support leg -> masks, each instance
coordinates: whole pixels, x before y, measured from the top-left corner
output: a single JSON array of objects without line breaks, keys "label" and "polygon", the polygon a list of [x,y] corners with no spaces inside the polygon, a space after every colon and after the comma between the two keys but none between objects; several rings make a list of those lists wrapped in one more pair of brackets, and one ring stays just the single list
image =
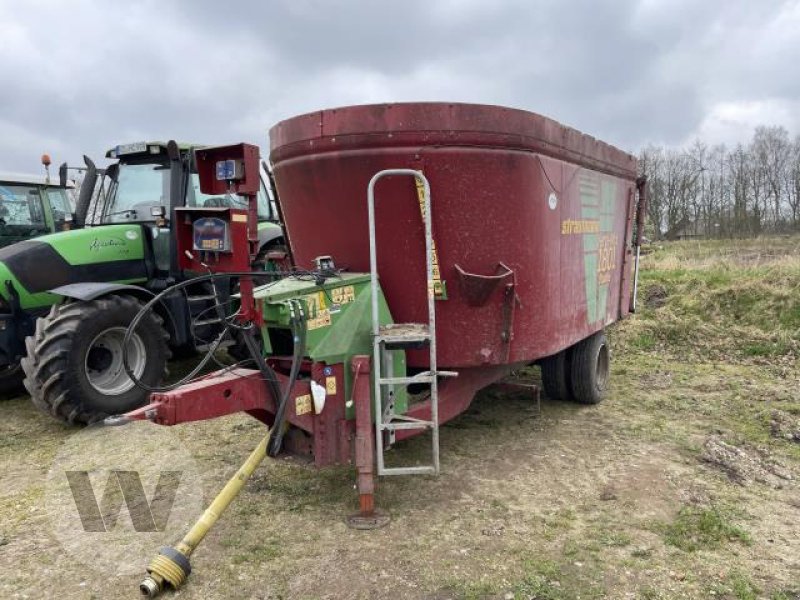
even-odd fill
[{"label": "support leg", "polygon": [[372,529],[385,526],[390,520],[388,516],[376,510],[374,504],[374,451],[373,434],[374,430],[371,415],[370,372],[370,360],[368,356],[359,355],[353,357],[351,361],[351,367],[353,374],[353,395],[352,399],[355,405],[356,419],[355,460],[357,471],[357,485],[359,496],[359,512],[346,518],[348,526],[358,529]]}]

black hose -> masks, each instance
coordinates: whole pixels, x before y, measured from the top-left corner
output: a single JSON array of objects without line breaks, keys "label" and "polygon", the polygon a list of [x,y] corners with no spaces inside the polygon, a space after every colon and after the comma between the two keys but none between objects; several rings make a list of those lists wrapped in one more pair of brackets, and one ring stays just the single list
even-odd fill
[{"label": "black hose", "polygon": [[270,439],[268,449],[269,456],[275,457],[280,450],[284,432],[282,427],[292,390],[297,380],[306,349],[306,338],[305,313],[302,301],[290,300],[290,321],[294,343],[292,364],[286,386],[282,393],[275,373],[264,358],[256,342],[252,325],[240,327],[225,317],[220,307],[219,312],[221,320],[224,324],[224,329],[210,346],[202,360],[192,371],[179,381],[164,387],[151,387],[135,377],[128,362],[128,347],[131,336],[143,317],[165,296],[193,284],[208,280],[211,281],[216,297],[217,291],[214,282],[217,278],[252,276],[252,272],[234,272],[202,275],[176,284],[162,291],[143,306],[128,326],[123,342],[123,365],[127,374],[136,386],[151,393],[166,392],[180,387],[196,376],[212,358],[218,346],[231,329],[237,330],[249,352],[267,383],[274,398],[279,399],[273,424],[273,434]]},{"label": "black hose", "polygon": [[277,455],[280,449],[284,432],[282,427],[286,410],[292,389],[297,379],[302,361],[305,354],[306,338],[305,315],[300,302],[292,300],[290,308],[292,313],[291,322],[294,345],[293,358],[288,381],[276,410],[273,426],[273,434],[269,441],[267,453],[273,458]]},{"label": "black hose", "polygon": [[[149,386],[135,376],[129,364],[128,348],[131,337],[145,315],[152,310],[154,306],[169,294],[185,288],[190,285],[206,281],[213,281],[219,278],[242,277],[257,275],[259,272],[243,271],[238,272],[214,273],[198,276],[173,285],[160,292],[146,303],[132,320],[126,331],[123,343],[122,362],[126,373],[136,386],[150,393],[159,393],[172,390],[183,385],[196,376],[208,363],[221,342],[231,329],[246,330],[250,328],[236,325],[227,319],[223,320],[224,326],[223,330],[210,346],[206,354],[198,365],[188,374],[179,381],[169,385],[161,387]],[[277,382],[277,378],[267,365],[272,378]],[[273,282],[265,285],[272,285],[277,282]]]},{"label": "black hose", "polygon": [[249,351],[252,359],[253,359],[270,387],[271,393],[276,400],[281,398],[281,390],[274,372],[268,364],[261,353],[257,345],[254,334],[251,330],[240,332],[240,335]]}]

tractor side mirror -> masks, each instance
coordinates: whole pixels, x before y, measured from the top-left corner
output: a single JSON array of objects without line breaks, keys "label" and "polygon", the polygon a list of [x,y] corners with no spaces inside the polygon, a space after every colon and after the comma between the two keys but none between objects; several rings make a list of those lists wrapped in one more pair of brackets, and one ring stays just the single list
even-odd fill
[{"label": "tractor side mirror", "polygon": [[177,142],[174,140],[169,140],[167,144],[167,153],[170,160],[175,161],[180,159],[180,151]]},{"label": "tractor side mirror", "polygon": [[68,180],[67,176],[68,172],[68,164],[65,162],[60,165],[58,172],[59,174],[59,184],[61,188],[66,188]]},{"label": "tractor side mirror", "polygon": [[[84,227],[90,204],[93,196],[98,174],[95,164],[87,155],[83,157],[86,168],[82,182],[75,210],[73,221],[76,227]],[[66,163],[61,167],[64,167],[64,172],[66,176]]]},{"label": "tractor side mirror", "polygon": [[118,180],[119,172],[119,163],[113,163],[107,167],[105,171],[106,176],[108,176],[115,184]]}]

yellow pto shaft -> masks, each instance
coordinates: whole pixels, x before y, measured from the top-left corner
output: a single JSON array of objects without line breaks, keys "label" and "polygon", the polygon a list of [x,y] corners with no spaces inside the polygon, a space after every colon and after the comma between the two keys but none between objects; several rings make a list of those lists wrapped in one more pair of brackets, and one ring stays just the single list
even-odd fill
[{"label": "yellow pto shaft", "polygon": [[140,585],[141,594],[153,599],[168,585],[177,590],[183,583],[191,572],[189,558],[194,551],[243,487],[246,482],[265,457],[272,430],[270,430],[260,442],[237,472],[226,484],[208,508],[176,546],[162,548],[160,552],[151,562],[147,569],[147,575]]}]

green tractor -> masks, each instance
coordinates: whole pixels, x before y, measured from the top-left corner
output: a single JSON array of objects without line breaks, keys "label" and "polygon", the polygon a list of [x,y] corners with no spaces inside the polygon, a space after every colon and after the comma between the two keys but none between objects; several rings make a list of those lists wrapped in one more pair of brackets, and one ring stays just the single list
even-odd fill
[{"label": "green tractor", "polygon": [[[200,190],[194,163],[194,146],[172,142],[133,143],[111,149],[106,156],[117,160],[104,170],[100,186],[96,186],[98,171],[88,159],[81,194],[75,210],[76,229],[43,236],[0,249],[0,365],[8,382],[24,375],[24,383],[36,407],[69,424],[86,424],[143,405],[148,395],[127,376],[122,361],[124,331],[143,304],[164,288],[186,277],[178,267],[176,235],[170,225],[175,208],[183,206],[224,207],[236,202],[235,197],[205,196]],[[157,384],[166,375],[166,363],[174,351],[189,352],[204,349],[221,328],[215,291],[199,285],[185,294],[168,297],[138,327],[128,347],[128,361],[136,377],[149,387]],[[270,176],[264,168],[258,198],[258,231],[260,252],[254,267],[272,271],[287,258]]]},{"label": "green tractor", "polygon": [[49,177],[28,175],[0,174],[0,247],[4,247],[20,241],[30,239],[45,234],[70,229],[73,218],[73,195],[74,184],[66,180],[60,184],[51,181]]}]

